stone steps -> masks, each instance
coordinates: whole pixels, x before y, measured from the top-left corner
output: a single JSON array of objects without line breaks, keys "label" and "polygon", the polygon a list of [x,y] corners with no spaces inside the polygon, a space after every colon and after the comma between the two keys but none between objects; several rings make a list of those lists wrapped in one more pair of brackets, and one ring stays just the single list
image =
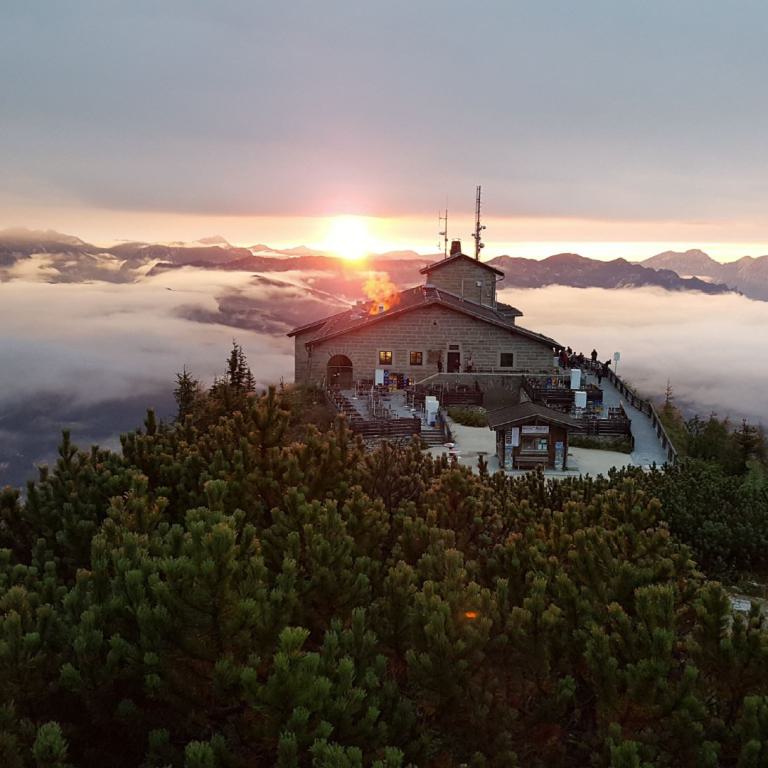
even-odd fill
[{"label": "stone steps", "polygon": [[429,447],[439,446],[445,444],[445,438],[441,430],[434,428],[422,428],[420,436],[423,442]]}]

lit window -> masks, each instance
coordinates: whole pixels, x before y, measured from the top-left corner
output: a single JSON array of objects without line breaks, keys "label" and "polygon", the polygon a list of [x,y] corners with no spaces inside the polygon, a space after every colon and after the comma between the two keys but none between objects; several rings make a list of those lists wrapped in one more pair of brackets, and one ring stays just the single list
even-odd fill
[{"label": "lit window", "polygon": [[379,351],[379,365],[391,365],[393,360],[393,351]]},{"label": "lit window", "polygon": [[420,351],[410,351],[410,365],[415,366],[419,366],[423,364],[423,353]]},{"label": "lit window", "polygon": [[514,368],[514,354],[510,352],[500,352],[500,367]]}]

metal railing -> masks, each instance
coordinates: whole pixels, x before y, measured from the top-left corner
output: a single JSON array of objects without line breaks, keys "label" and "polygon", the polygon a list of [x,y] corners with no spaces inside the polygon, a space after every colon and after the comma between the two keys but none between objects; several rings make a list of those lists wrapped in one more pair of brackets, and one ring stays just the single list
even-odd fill
[{"label": "metal railing", "polygon": [[652,402],[642,397],[622,380],[612,369],[608,368],[603,374],[626,399],[629,404],[649,417],[655,432],[665,452],[669,464],[675,464],[678,459],[678,452],[667,432]]}]

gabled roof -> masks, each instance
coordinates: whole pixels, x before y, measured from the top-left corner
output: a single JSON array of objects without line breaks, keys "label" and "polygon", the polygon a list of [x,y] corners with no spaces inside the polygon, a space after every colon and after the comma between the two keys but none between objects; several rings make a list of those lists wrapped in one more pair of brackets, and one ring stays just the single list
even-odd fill
[{"label": "gabled roof", "polygon": [[523,316],[523,312],[515,307],[511,305],[497,301],[496,306],[496,311],[501,314],[507,317],[518,317]]},{"label": "gabled roof", "polygon": [[537,403],[529,401],[493,410],[487,413],[488,424],[491,429],[497,429],[503,426],[512,426],[534,418],[547,423],[556,424],[572,429],[581,429],[581,423],[565,414]]},{"label": "gabled roof", "polygon": [[456,295],[431,286],[419,286],[396,293],[397,299],[386,311],[371,313],[376,306],[374,302],[365,302],[345,311],[293,329],[287,336],[293,336],[314,331],[305,344],[310,345],[323,341],[399,316],[408,312],[434,305],[440,306],[497,326],[555,348],[561,349],[563,345],[548,337],[521,327],[514,323],[514,316],[521,313],[513,307],[503,304],[503,311],[462,299]]},{"label": "gabled roof", "polygon": [[504,272],[486,263],[482,262],[462,253],[458,253],[441,260],[431,263],[419,270],[421,274],[427,274],[432,271],[448,265],[456,263],[463,260],[468,262],[475,266],[479,266],[504,278]]}]

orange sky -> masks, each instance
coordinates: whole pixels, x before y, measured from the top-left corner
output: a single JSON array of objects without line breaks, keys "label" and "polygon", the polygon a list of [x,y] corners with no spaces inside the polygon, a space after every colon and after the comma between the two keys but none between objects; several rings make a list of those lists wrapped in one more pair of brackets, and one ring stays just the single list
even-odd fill
[{"label": "orange sky", "polygon": [[[540,258],[559,252],[570,251],[594,258],[606,259],[622,257],[632,260],[648,257],[664,250],[702,249],[720,261],[730,261],[746,255],[758,256],[768,253],[768,226],[760,221],[624,221],[571,218],[524,218],[488,216],[483,219],[486,225],[484,258],[504,254]],[[275,247],[305,246],[330,248],[329,234],[333,228],[333,217],[315,216],[223,216],[84,209],[59,207],[54,209],[6,209],[0,212],[0,227],[13,226],[59,230],[101,245],[108,245],[118,240],[187,241],[213,235],[222,235],[233,244],[246,245],[265,243]],[[437,211],[434,217],[363,217],[372,251],[410,249],[433,254],[437,249]],[[471,231],[474,223],[470,215],[449,215],[449,233],[463,240],[465,252],[472,249]]]},{"label": "orange sky", "polygon": [[79,3],[6,3],[1,27],[0,226],[53,228],[104,244],[119,239],[190,240],[219,233],[235,243],[265,242],[279,246],[326,243],[330,217],[347,214],[388,217],[369,221],[372,249],[407,248],[435,252],[438,208],[450,208],[451,233],[469,239],[476,184],[482,184],[488,256],[506,253],[541,257],[553,252],[576,251],[586,256],[642,258],[661,250],[700,247],[721,260],[768,253],[768,184],[763,163],[768,147],[768,100],[760,98],[768,65],[768,3],[751,3],[736,13],[729,4],[695,0],[581,3],[492,0],[478,14],[476,4],[441,1],[255,3],[249,0],[213,4],[174,0],[109,3],[92,1]]}]

